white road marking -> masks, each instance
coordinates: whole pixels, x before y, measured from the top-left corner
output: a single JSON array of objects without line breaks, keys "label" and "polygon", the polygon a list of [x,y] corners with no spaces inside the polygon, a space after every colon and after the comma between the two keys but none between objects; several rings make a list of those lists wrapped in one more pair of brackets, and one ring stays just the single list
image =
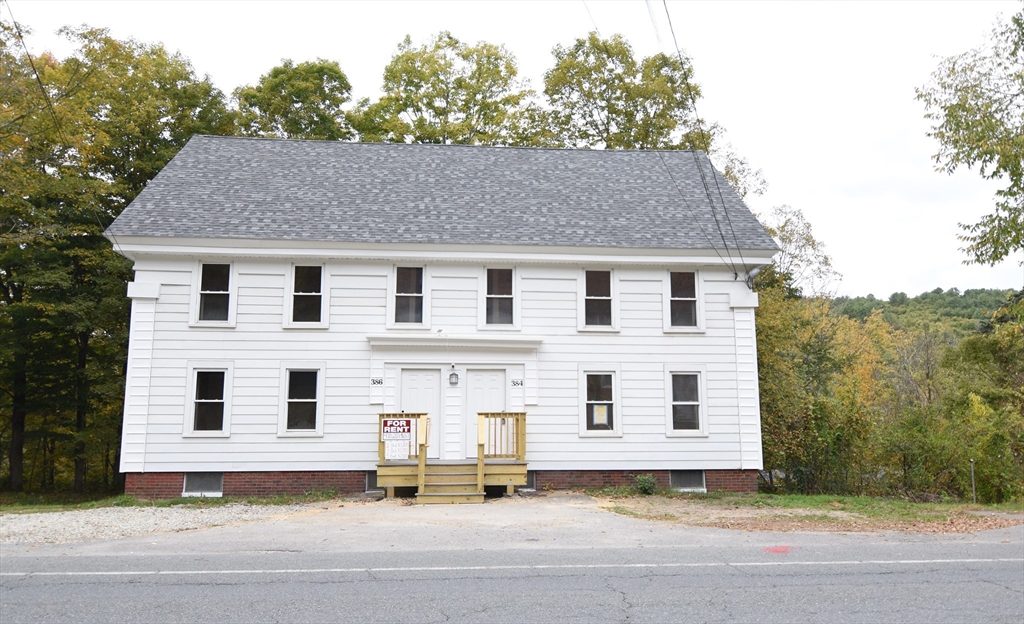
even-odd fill
[{"label": "white road marking", "polygon": [[228,575],[313,574],[338,573],[432,572],[495,571],[536,570],[637,569],[707,568],[716,567],[763,567],[808,566],[877,565],[914,565],[937,564],[992,563],[1024,563],[1024,558],[996,558],[992,559],[958,559],[801,561],[681,563],[621,564],[577,564],[481,566],[389,567],[282,569],[224,570],[151,570],[117,571],[0,572],[0,577],[19,577],[34,576],[45,577],[118,576]]}]

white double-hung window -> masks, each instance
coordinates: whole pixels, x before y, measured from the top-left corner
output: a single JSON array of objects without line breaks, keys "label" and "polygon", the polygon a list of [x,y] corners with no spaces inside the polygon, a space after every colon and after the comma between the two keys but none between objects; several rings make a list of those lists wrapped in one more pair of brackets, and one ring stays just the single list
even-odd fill
[{"label": "white double-hung window", "polygon": [[328,326],[327,320],[327,298],[324,292],[325,274],[324,265],[293,265],[288,280],[290,287],[290,304],[286,304],[285,327],[296,328],[324,328]]},{"label": "white double-hung window", "polygon": [[197,361],[188,363],[187,368],[186,400],[183,431],[184,436],[203,437],[227,437],[230,433],[231,398],[232,384],[232,363],[226,362]]},{"label": "white double-hung window", "polygon": [[486,269],[485,325],[514,325],[514,302],[513,269]]},{"label": "white double-hung window", "polygon": [[193,279],[191,313],[191,324],[198,326],[230,327],[234,325],[237,287],[234,266],[228,263],[199,262],[194,270]]},{"label": "white double-hung window", "polygon": [[683,368],[667,368],[665,376],[666,388],[666,433],[671,437],[702,436],[707,435],[706,392],[704,380],[706,373],[704,367],[690,367]]},{"label": "white double-hung window", "polygon": [[284,437],[323,436],[324,402],[324,381],[325,364],[321,362],[287,362],[282,364],[281,376],[282,392],[278,435]]},{"label": "white double-hung window", "polygon": [[394,315],[394,323],[399,324],[422,324],[424,320],[424,283],[422,267],[396,267],[395,280]]},{"label": "white double-hung window", "polygon": [[703,312],[699,304],[700,283],[699,274],[694,271],[668,271],[665,283],[664,302],[664,331],[669,332],[700,332],[703,327]]},{"label": "white double-hung window", "polygon": [[618,366],[599,365],[580,367],[579,377],[580,389],[580,437],[620,437],[622,429],[621,397]]},{"label": "white double-hung window", "polygon": [[578,330],[583,331],[618,331],[618,314],[616,298],[616,285],[613,270],[583,270],[582,275],[582,283],[578,288]]}]

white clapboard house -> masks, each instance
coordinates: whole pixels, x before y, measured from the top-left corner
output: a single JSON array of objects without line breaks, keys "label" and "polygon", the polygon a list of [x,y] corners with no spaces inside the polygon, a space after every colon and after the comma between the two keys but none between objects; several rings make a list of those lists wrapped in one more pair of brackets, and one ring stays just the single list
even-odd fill
[{"label": "white clapboard house", "polygon": [[362,491],[367,488],[415,487],[422,501],[477,501],[486,486],[585,487],[632,482],[637,474],[653,473],[662,486],[753,491],[762,462],[754,313],[758,298],[747,285],[750,273],[769,262],[778,247],[702,152],[605,151],[301,141],[195,136],[112,224],[106,235],[135,265],[121,458],[129,494],[148,497],[270,494],[313,490]]}]

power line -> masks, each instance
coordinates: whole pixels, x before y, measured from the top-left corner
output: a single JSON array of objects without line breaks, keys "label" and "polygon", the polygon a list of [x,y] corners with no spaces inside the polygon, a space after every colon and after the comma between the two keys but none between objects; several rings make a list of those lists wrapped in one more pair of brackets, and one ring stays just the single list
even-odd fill
[{"label": "power line", "polygon": [[[56,129],[65,150],[70,149],[71,145],[66,136],[47,90],[34,63],[33,57],[27,46],[21,29],[11,9],[9,0],[1,0],[6,4],[15,32],[25,52],[26,59],[32,69],[35,81],[38,85]],[[91,203],[87,205],[102,233],[106,229],[95,207]],[[123,255],[115,237],[111,234],[112,243],[114,248],[119,254]]]},{"label": "power line", "polygon": [[[712,164],[711,170],[719,198],[739,256],[744,272],[748,271],[746,265],[722,192],[717,173]],[[695,116],[697,127],[704,145],[704,150],[710,160],[710,142],[697,110],[696,100],[692,87],[687,90]],[[714,201],[702,167],[694,155],[709,202],[718,228],[728,253],[728,249],[724,235],[715,212]],[[662,0],[677,56],[680,62],[681,66],[685,66],[667,4],[667,0]],[[730,263],[734,272],[734,277],[739,277],[734,263]]]},{"label": "power line", "polygon": [[586,1],[587,0],[582,0],[583,4],[588,15],[591,21],[595,31],[599,37],[601,36],[600,31]]},{"label": "power line", "polygon": [[[714,243],[709,236],[700,223],[681,190],[664,158],[664,154],[662,150],[656,150],[665,169],[673,185],[687,210],[712,249],[725,264],[729,264],[718,250]],[[726,251],[728,252],[727,246]]]}]

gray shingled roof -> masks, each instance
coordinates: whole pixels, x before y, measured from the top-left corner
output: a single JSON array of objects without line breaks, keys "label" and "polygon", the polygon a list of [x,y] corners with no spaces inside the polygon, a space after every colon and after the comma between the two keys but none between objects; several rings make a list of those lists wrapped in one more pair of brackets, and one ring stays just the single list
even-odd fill
[{"label": "gray shingled roof", "polygon": [[[723,209],[705,154],[687,151],[646,152],[356,143],[195,136],[108,228],[113,236],[194,237],[392,243],[430,243],[687,249],[730,248],[774,250],[777,246],[718,173],[728,217]],[[707,176],[717,208],[713,215],[698,169],[698,160]]]}]

